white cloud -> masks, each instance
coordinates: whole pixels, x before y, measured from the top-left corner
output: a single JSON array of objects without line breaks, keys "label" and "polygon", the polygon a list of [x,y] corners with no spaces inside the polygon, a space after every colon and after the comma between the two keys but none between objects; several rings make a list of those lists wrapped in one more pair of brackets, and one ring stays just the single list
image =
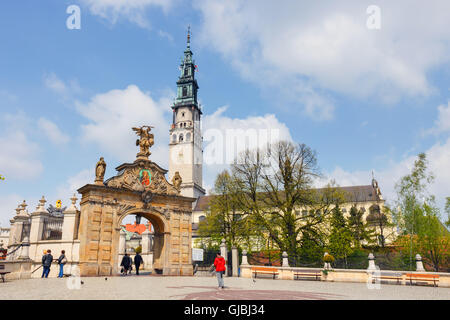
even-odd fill
[{"label": "white cloud", "polygon": [[[429,170],[435,175],[435,180],[429,189],[430,194],[436,195],[437,204],[442,208],[444,204],[445,197],[450,196],[450,170],[447,169],[450,167],[450,137],[443,143],[437,142],[432,147],[425,151],[429,165]],[[392,204],[396,197],[395,184],[405,175],[410,174],[417,156],[409,156],[396,163],[391,161],[384,169],[375,171],[375,177],[379,183],[384,199]],[[371,181],[371,171],[346,171],[338,166],[330,173],[326,173],[326,179],[319,182],[323,185],[328,179],[334,179],[340,186],[363,185],[368,185]]]},{"label": "white cloud", "polygon": [[63,98],[68,99],[72,94],[81,92],[81,89],[77,81],[78,80],[73,79],[66,82],[61,79],[54,73],[45,73],[43,77],[44,83],[45,86],[62,97]]},{"label": "white cloud", "polygon": [[56,124],[49,120],[45,118],[41,117],[38,121],[38,128],[43,131],[43,132],[53,143],[58,144],[63,144],[67,143],[70,139],[69,136],[63,133]]},{"label": "white cloud", "polygon": [[59,78],[58,78],[56,74],[52,73],[48,74],[44,74],[44,83],[46,87],[60,94],[65,94],[68,89],[65,83]]},{"label": "white cloud", "polygon": [[269,143],[281,140],[293,141],[288,128],[288,127],[277,119],[275,115],[271,114],[267,114],[263,116],[250,116],[246,118],[232,118],[225,115],[224,114],[228,106],[224,106],[216,110],[213,114],[204,116],[202,129],[204,141],[203,165],[205,174],[204,185],[210,188],[214,185],[214,181],[218,173],[228,168],[238,154],[248,148],[265,147]]},{"label": "white cloud", "polygon": [[368,4],[355,0],[344,2],[329,2],[325,4],[311,1],[287,0],[281,5],[277,2],[266,0],[255,1],[231,0],[225,2],[218,0],[197,0],[194,5],[202,14],[201,34],[200,39],[204,45],[219,52],[247,79],[263,86],[272,85],[298,97],[295,101],[305,104],[304,111],[314,119],[325,120],[332,118],[333,103],[322,93],[323,89],[362,98],[374,98],[388,104],[404,97],[428,96],[434,90],[426,75],[436,67],[448,63],[450,55],[450,32],[447,13],[450,9],[450,3],[443,0],[425,4],[421,1],[378,1],[377,5],[381,8],[381,29],[376,31],[368,29],[366,25]]},{"label": "white cloud", "polygon": [[[65,206],[71,203],[69,199],[76,193],[78,189],[85,185],[89,183],[93,183],[95,178],[94,167],[90,169],[86,169],[79,172],[73,176],[69,177],[65,183],[61,185],[57,188],[56,197],[57,199],[61,199]],[[77,193],[77,198],[79,198],[79,196]]]},{"label": "white cloud", "polygon": [[435,123],[435,127],[430,130],[429,129],[429,133],[433,133],[437,134],[446,132],[450,132],[450,100],[448,100],[447,105],[442,105],[438,106],[438,118]]},{"label": "white cloud", "polygon": [[0,223],[1,227],[9,227],[11,223],[8,221],[14,217],[16,213],[15,209],[17,208],[19,204],[23,202],[24,199],[20,196],[17,194],[13,193],[11,194],[4,194],[0,195]]},{"label": "white cloud", "polygon": [[[78,111],[90,122],[81,126],[82,134],[81,140],[86,143],[94,143],[100,152],[106,152],[119,161],[130,162],[134,160],[139,150],[135,143],[137,136],[130,128],[146,125],[150,125],[155,127],[152,131],[155,136],[155,144],[150,150],[152,153],[149,159],[164,166],[168,164],[168,146],[169,138],[168,134],[169,126],[169,122],[165,115],[171,114],[171,108],[173,93],[155,102],[149,94],[142,92],[136,85],[129,85],[125,90],[114,90],[94,96],[89,102],[85,104],[78,102],[76,103]],[[105,155],[105,160],[108,164],[108,159]]]},{"label": "white cloud", "polygon": [[3,136],[0,136],[0,166],[1,174],[7,178],[12,180],[19,179],[31,179],[40,175],[43,170],[43,166],[38,157],[41,151],[39,145],[31,140],[29,132],[27,130],[30,126],[30,120],[21,112],[13,115],[9,114],[3,115],[2,119]]},{"label": "white cloud", "polygon": [[144,13],[147,8],[153,7],[160,8],[163,12],[167,12],[172,7],[174,0],[82,0],[82,3],[88,7],[91,13],[109,21],[110,23],[115,24],[121,17],[125,18],[143,28],[150,28],[150,22],[145,17]]}]

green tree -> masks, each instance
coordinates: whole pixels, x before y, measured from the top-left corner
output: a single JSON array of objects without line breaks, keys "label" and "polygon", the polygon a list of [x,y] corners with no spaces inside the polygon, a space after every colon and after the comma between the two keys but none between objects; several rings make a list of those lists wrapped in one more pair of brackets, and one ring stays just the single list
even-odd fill
[{"label": "green tree", "polygon": [[425,203],[423,205],[423,214],[420,218],[416,240],[419,251],[425,259],[424,260],[425,262],[429,261],[429,263],[437,273],[443,265],[448,265],[450,244],[450,237],[448,231],[438,218],[439,212],[436,206]]},{"label": "green tree", "polygon": [[302,233],[302,236],[300,240],[300,247],[299,251],[300,257],[300,263],[306,264],[310,266],[314,266],[321,267],[322,265],[322,260],[325,250],[324,242],[324,238],[325,238],[323,234],[318,234],[313,230],[308,230],[304,229]]},{"label": "green tree", "polygon": [[5,180],[5,179],[0,173],[0,180]]},{"label": "green tree", "polygon": [[348,228],[351,233],[353,241],[353,246],[356,248],[360,248],[363,241],[365,241],[368,243],[372,243],[374,235],[374,231],[369,228],[369,223],[364,221],[363,217],[365,213],[360,209],[359,211],[354,204],[350,210],[348,220]]},{"label": "green tree", "polygon": [[383,206],[381,209],[377,204],[369,209],[371,211],[369,215],[366,219],[368,221],[368,225],[373,229],[371,236],[375,243],[382,248],[384,248],[386,244],[386,239],[390,238],[395,237],[395,233],[394,229],[395,225],[392,221],[392,217],[391,210],[388,206]]},{"label": "green tree", "polygon": [[449,227],[450,227],[450,197],[446,197],[445,211],[447,214],[447,221],[445,223],[446,226]]},{"label": "green tree", "polygon": [[330,222],[331,228],[331,232],[329,238],[328,248],[333,256],[338,259],[344,259],[345,264],[347,268],[347,257],[353,252],[352,243],[354,240],[351,231],[339,205],[337,205],[333,208]]},{"label": "green tree", "polygon": [[[319,226],[330,211],[329,208],[335,200],[335,189],[329,187],[319,191],[312,189],[314,180],[320,176],[315,152],[303,144],[294,144],[290,142],[282,141],[271,145],[266,149],[247,150],[241,154],[232,167],[233,172],[239,186],[239,200],[244,211],[253,216],[257,224],[263,227],[266,234],[280,250],[288,253],[289,259],[293,262],[299,251],[301,235],[305,230],[318,232]],[[297,214],[299,208],[312,208],[307,215]]]},{"label": "green tree", "polygon": [[435,204],[435,197],[428,192],[428,187],[434,180],[434,176],[428,170],[428,162],[424,153],[420,153],[410,174],[402,177],[396,185],[397,197],[396,203],[397,208],[394,212],[395,218],[403,235],[407,235],[409,242],[409,252],[410,268],[413,268],[413,256],[418,252],[428,259],[435,270],[439,270],[440,266],[442,262],[448,260],[448,232],[440,221],[439,216],[439,211]]},{"label": "green tree", "polygon": [[244,244],[251,246],[252,236],[256,235],[253,227],[250,231],[251,218],[246,216],[240,208],[237,199],[238,191],[234,180],[227,170],[225,170],[217,176],[209,209],[205,220],[199,223],[199,235],[203,238],[209,238],[210,243],[208,247],[216,247],[220,245],[222,239],[225,239],[228,247],[235,245],[240,247]]}]

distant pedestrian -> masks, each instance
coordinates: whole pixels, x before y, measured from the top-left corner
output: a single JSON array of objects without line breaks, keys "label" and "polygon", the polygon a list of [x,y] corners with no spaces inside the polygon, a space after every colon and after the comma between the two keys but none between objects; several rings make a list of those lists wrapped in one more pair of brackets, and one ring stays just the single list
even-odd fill
[{"label": "distant pedestrian", "polygon": [[136,275],[139,275],[139,269],[141,264],[143,264],[143,260],[140,254],[138,253],[137,252],[134,259],[134,263],[136,268]]},{"label": "distant pedestrian", "polygon": [[125,275],[127,274],[129,269],[131,268],[132,262],[131,258],[129,257],[127,253],[126,252],[121,262],[122,270],[121,270],[123,275]]},{"label": "distant pedestrian", "polygon": [[224,257],[221,256],[220,253],[217,253],[217,255],[215,259],[214,264],[218,281],[218,285],[220,289],[223,289],[224,287],[223,275],[224,275],[226,269],[225,265],[225,261]]},{"label": "distant pedestrian", "polygon": [[49,275],[51,265],[53,261],[53,257],[51,254],[51,250],[47,250],[46,254],[42,257],[42,261],[43,271],[41,278],[48,278],[48,273]]},{"label": "distant pedestrian", "polygon": [[58,259],[58,263],[60,267],[60,269],[59,273],[58,278],[63,278],[64,273],[63,272],[64,265],[67,263],[67,259],[65,255],[65,250],[62,250],[61,253],[60,257]]}]

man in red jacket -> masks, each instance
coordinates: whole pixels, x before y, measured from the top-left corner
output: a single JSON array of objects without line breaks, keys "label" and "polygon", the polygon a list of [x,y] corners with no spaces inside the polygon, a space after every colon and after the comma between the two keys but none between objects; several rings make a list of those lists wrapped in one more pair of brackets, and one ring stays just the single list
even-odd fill
[{"label": "man in red jacket", "polygon": [[224,288],[223,275],[226,269],[225,264],[226,263],[224,257],[221,256],[220,253],[217,253],[217,255],[215,259],[214,264],[218,281],[219,288],[223,289]]}]

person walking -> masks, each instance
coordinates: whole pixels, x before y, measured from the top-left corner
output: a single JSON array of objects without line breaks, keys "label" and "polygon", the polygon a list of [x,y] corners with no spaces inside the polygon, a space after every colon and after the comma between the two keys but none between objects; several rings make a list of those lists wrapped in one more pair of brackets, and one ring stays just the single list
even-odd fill
[{"label": "person walking", "polygon": [[138,253],[137,252],[134,259],[134,263],[136,268],[136,275],[139,275],[139,268],[142,263],[143,265],[143,260],[140,254]]},{"label": "person walking", "polygon": [[61,253],[60,257],[58,259],[58,263],[60,267],[60,269],[59,273],[58,278],[63,278],[64,273],[63,272],[64,265],[67,263],[67,259],[65,255],[65,250],[62,250]]},{"label": "person walking", "polygon": [[130,257],[129,257],[127,253],[126,252],[121,262],[122,270],[122,274],[125,275],[129,272],[128,271],[131,267],[132,262]]},{"label": "person walking", "polygon": [[48,273],[49,275],[51,265],[53,260],[53,256],[51,254],[51,250],[49,249],[46,254],[42,257],[42,261],[43,271],[41,278],[48,278]]},{"label": "person walking", "polygon": [[226,268],[225,265],[226,263],[224,257],[221,256],[218,252],[214,261],[214,264],[216,272],[216,276],[218,280],[218,283],[219,289],[224,289],[224,285],[223,276],[225,272]]}]

